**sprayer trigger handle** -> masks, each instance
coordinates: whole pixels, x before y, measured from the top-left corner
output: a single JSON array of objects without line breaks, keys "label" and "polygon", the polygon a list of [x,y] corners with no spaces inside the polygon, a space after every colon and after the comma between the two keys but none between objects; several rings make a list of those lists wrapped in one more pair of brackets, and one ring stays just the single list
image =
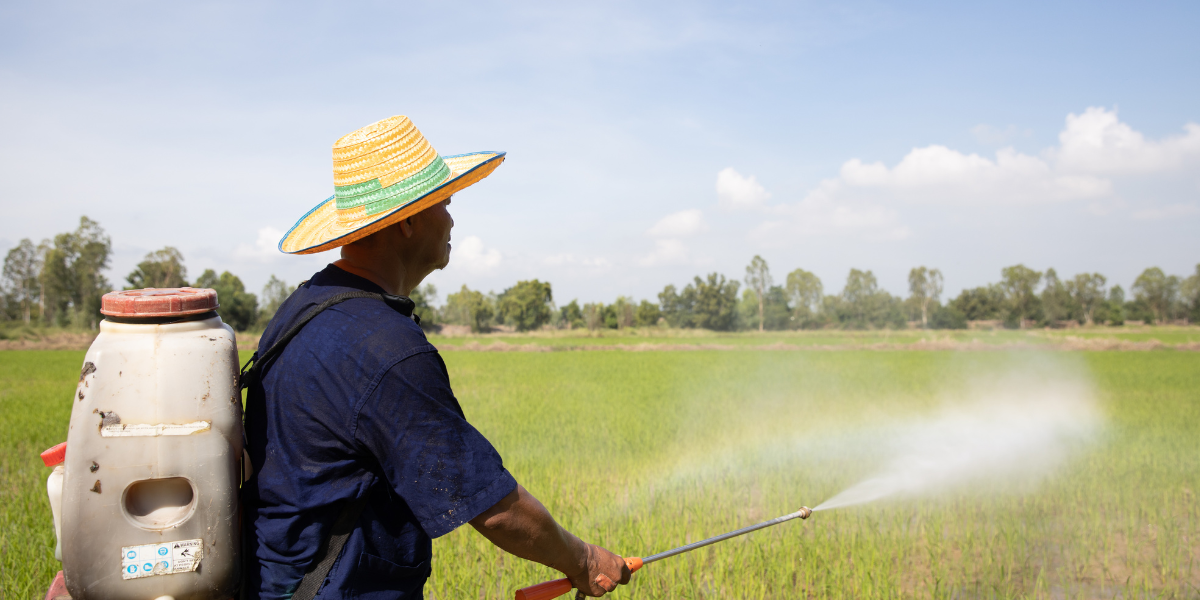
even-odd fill
[{"label": "sprayer trigger handle", "polygon": [[627,557],[624,559],[631,573],[633,573],[640,569],[643,565],[643,559],[639,557]]},{"label": "sprayer trigger handle", "polygon": [[574,587],[567,578],[564,578],[542,583],[517,590],[515,594],[515,600],[551,600],[569,592]]},{"label": "sprayer trigger handle", "polygon": [[[517,590],[515,594],[515,600],[551,600],[569,592],[574,587],[567,578],[557,579]],[[635,572],[643,566],[643,559],[639,557],[628,557],[624,559],[631,573]]]}]

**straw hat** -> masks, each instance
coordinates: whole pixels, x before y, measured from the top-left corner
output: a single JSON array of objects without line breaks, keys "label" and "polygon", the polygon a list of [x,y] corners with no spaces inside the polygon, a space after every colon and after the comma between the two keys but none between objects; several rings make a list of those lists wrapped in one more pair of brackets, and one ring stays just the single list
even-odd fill
[{"label": "straw hat", "polygon": [[504,160],[505,152],[482,152],[441,157],[405,115],[382,120],[340,138],[333,146],[333,163],[335,194],[305,214],[281,239],[278,249],[288,254],[306,254],[320,252],[349,244],[443,201],[456,192],[477,182],[490,174]]}]

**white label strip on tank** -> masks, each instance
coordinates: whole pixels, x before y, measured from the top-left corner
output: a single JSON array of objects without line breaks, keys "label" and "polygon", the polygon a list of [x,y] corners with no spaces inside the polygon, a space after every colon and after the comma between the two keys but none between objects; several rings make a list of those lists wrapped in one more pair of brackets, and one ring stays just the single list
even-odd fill
[{"label": "white label strip on tank", "polygon": [[101,426],[101,437],[142,437],[175,436],[189,435],[211,430],[211,421],[197,421],[192,423],[176,424],[113,424]]},{"label": "white label strip on tank", "polygon": [[202,540],[198,539],[125,547],[121,548],[121,575],[123,580],[196,571],[203,557]]}]

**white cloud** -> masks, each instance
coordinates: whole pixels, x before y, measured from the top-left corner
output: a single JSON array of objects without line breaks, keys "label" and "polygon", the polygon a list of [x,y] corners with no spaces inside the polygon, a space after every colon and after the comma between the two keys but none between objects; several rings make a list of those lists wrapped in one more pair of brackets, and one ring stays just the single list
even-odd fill
[{"label": "white cloud", "polygon": [[709,228],[700,209],[691,209],[673,213],[664,217],[648,230],[647,234],[654,237],[682,237],[704,232]]},{"label": "white cloud", "polygon": [[722,170],[717,174],[716,188],[719,205],[727,209],[738,209],[757,208],[763,206],[766,200],[770,198],[770,193],[758,182],[754,176],[744,177],[731,167]]},{"label": "white cloud", "polygon": [[1169,218],[1174,218],[1200,214],[1200,208],[1195,204],[1172,204],[1165,206],[1140,210],[1133,213],[1132,217],[1139,220],[1159,220]]},{"label": "white cloud", "polygon": [[911,235],[910,229],[902,223],[896,210],[882,205],[859,202],[837,198],[845,185],[837,180],[827,180],[798,203],[782,206],[777,213],[782,217],[764,222],[750,234],[753,239],[772,239],[786,242],[790,237],[846,236],[875,241],[892,241],[905,239]]},{"label": "white cloud", "polygon": [[501,254],[496,248],[485,249],[483,241],[478,236],[468,236],[460,242],[452,245],[451,267],[461,268],[472,273],[480,273],[496,267],[502,262]]},{"label": "white cloud", "polygon": [[1189,123],[1184,126],[1184,133],[1157,141],[1147,140],[1144,135],[1119,120],[1116,110],[1110,111],[1100,107],[1090,107],[1080,115],[1068,114],[1065,127],[1059,136],[1060,148],[1050,151],[1060,170],[1107,175],[1160,172],[1190,167],[1200,167],[1200,125]]},{"label": "white cloud", "polygon": [[642,266],[652,267],[688,264],[688,251],[683,242],[677,239],[662,239],[656,241],[654,250],[637,262]]},{"label": "white cloud", "polygon": [[[903,240],[912,234],[898,211],[914,205],[935,204],[962,211],[979,206],[1037,205],[1087,200],[1079,209],[1097,216],[1119,213],[1144,221],[1200,215],[1200,205],[1189,201],[1171,203],[1167,199],[1159,205],[1142,191],[1137,197],[1118,194],[1118,183],[1138,194],[1151,174],[1177,170],[1192,178],[1200,168],[1200,125],[1186,124],[1183,134],[1152,141],[1119,120],[1115,111],[1090,107],[1081,114],[1069,114],[1059,138],[1061,144],[1033,155],[1002,147],[992,156],[961,152],[939,144],[913,149],[893,165],[852,159],[843,164],[837,177],[823,181],[798,202],[773,205],[767,212],[774,215],[751,232],[751,239],[763,239],[771,243],[786,242],[789,237],[834,235],[866,240]],[[730,181],[757,188],[757,199],[767,195],[756,183],[728,169]],[[972,131],[982,137],[999,135],[998,130],[981,125]],[[1012,126],[1004,134],[1018,131]]]},{"label": "white cloud", "polygon": [[858,159],[850,159],[841,167],[840,180],[849,187],[872,188],[915,203],[984,204],[1028,204],[1098,197],[1111,193],[1111,182],[1088,175],[1065,175],[1057,173],[1047,161],[1006,148],[997,151],[994,160],[975,154],[965,154],[940,145],[931,146],[913,149],[893,167],[889,168],[880,162],[865,164]]},{"label": "white cloud", "polygon": [[238,245],[235,251],[235,256],[240,259],[246,259],[261,262],[272,262],[285,255],[278,249],[279,242],[285,233],[271,226],[259,228],[256,240],[253,245],[244,243]]}]

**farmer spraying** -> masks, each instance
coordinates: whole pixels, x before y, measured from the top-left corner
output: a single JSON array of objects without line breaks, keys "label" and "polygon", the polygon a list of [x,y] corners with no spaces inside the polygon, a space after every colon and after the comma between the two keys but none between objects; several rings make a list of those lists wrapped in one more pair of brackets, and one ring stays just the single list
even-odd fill
[{"label": "farmer spraying", "polygon": [[435,151],[407,117],[397,116],[369,125],[338,140],[333,147],[335,194],[304,215],[279,243],[283,253],[304,254],[341,248],[341,258],[307,280],[287,299],[264,332],[255,361],[241,378],[248,389],[245,428],[252,475],[243,487],[246,596],[273,600],[352,597],[419,598],[431,570],[432,540],[468,523],[501,549],[560,571],[585,595],[600,596],[629,580],[630,571],[622,557],[583,541],[557,524],[542,504],[510,475],[494,447],[469,423],[453,393],[444,361],[419,328],[408,294],[431,272],[448,266],[453,222],[448,209],[452,195],[489,175],[504,159],[504,152],[483,152],[443,157]]}]

